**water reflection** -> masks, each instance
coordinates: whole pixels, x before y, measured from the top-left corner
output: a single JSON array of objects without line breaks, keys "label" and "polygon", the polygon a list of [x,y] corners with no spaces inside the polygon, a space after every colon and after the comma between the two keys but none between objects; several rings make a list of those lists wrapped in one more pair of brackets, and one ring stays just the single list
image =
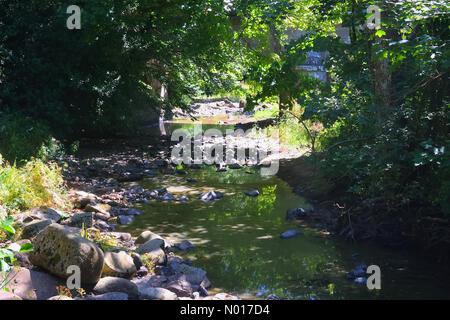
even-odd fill
[{"label": "water reflection", "polygon": [[[196,179],[197,183],[188,183],[185,176],[160,176],[146,181],[144,185],[147,189],[172,188],[171,190],[189,194],[190,201],[186,204],[153,202],[143,207],[146,214],[137,218],[133,224],[124,228],[135,235],[146,229],[162,234],[173,241],[190,240],[198,247],[185,256],[208,272],[208,276],[215,286],[229,292],[263,298],[270,294],[285,298],[305,299],[378,298],[402,298],[413,297],[436,298],[449,297],[449,286],[429,273],[429,266],[418,263],[402,256],[366,246],[356,246],[320,236],[316,230],[310,229],[285,220],[286,210],[307,205],[303,199],[293,194],[288,186],[276,177],[261,177],[256,170],[250,174],[244,169],[216,173],[213,167],[189,171],[188,177]],[[383,291],[370,293],[367,288],[353,284],[346,279],[345,274],[358,263],[352,257],[356,251],[360,254],[359,259],[367,263],[380,265],[383,271]],[[206,190],[219,190],[225,193],[224,199],[211,203],[204,203],[198,200],[198,194]],[[300,228],[302,235],[290,240],[280,240],[279,233],[293,228]],[[258,198],[247,197],[243,192],[257,188],[261,194]],[[421,270],[427,270],[428,276],[420,278]]]}]

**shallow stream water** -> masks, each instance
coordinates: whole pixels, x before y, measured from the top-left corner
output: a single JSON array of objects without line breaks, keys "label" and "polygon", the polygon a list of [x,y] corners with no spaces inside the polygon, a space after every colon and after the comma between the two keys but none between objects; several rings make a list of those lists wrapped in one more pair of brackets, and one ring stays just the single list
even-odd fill
[{"label": "shallow stream water", "polygon": [[[449,276],[439,266],[407,252],[398,252],[374,246],[352,244],[332,237],[316,226],[303,225],[297,222],[287,222],[285,218],[287,209],[309,206],[306,201],[292,192],[291,188],[276,176],[262,177],[257,169],[241,169],[218,173],[214,167],[188,170],[188,176],[162,175],[146,180],[142,185],[149,190],[167,187],[174,195],[187,195],[191,199],[186,203],[152,201],[141,208],[146,212],[124,230],[136,235],[145,230],[151,230],[166,237],[173,242],[188,240],[196,245],[196,249],[180,255],[192,261],[194,265],[205,269],[216,291],[224,291],[250,298],[264,298],[271,294],[290,299],[355,299],[450,298]],[[382,274],[382,290],[369,291],[366,286],[347,280],[346,273],[361,263],[380,266]],[[224,193],[224,198],[210,203],[199,201],[199,193],[215,189]],[[298,229],[302,235],[288,240],[281,240],[280,233],[290,229]],[[248,197],[243,192],[257,188],[262,194],[256,198]],[[186,178],[197,179],[196,183],[188,182]]]}]

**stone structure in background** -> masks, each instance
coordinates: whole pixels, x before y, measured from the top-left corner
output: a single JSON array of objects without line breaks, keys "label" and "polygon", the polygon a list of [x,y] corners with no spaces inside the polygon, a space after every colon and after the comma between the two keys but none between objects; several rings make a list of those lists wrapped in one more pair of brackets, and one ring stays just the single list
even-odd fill
[{"label": "stone structure in background", "polygon": [[[329,56],[329,52],[311,51],[307,53],[307,59],[303,65],[298,66],[298,70],[308,73],[310,76],[323,82],[328,82],[328,74],[325,65],[326,61]],[[351,43],[349,27],[336,26],[336,35],[340,38],[343,43],[347,44]],[[291,29],[287,31],[288,40],[293,41],[297,40],[306,35],[305,31]]]}]

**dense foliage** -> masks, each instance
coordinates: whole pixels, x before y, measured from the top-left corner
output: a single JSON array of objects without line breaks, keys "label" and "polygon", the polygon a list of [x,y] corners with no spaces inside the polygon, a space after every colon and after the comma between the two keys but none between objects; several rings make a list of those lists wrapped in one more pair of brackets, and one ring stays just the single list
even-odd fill
[{"label": "dense foliage", "polygon": [[[86,134],[95,135],[118,133],[133,127],[134,116],[140,110],[146,113],[148,117],[158,117],[160,108],[186,105],[190,97],[202,91],[209,92],[217,87],[226,86],[232,77],[231,58],[234,54],[232,35],[223,6],[218,1],[178,0],[172,1],[138,0],[76,1],[82,9],[81,18],[81,30],[69,30],[66,26],[67,8],[71,3],[55,0],[36,1],[0,0],[0,7],[0,84],[0,112],[7,113],[14,112],[44,123],[33,129],[40,131],[40,126],[48,126],[52,134],[61,137],[75,138]],[[169,101],[163,101],[158,90],[151,86],[156,80],[170,88]]]}]

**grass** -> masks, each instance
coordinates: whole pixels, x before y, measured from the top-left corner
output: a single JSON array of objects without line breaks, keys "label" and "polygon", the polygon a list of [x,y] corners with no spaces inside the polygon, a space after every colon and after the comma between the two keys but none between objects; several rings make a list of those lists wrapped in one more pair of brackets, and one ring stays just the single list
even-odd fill
[{"label": "grass", "polygon": [[33,159],[27,162],[22,166],[12,165],[2,159],[0,154],[0,205],[4,207],[10,212],[14,212],[21,211],[37,207],[43,207],[66,208],[69,203],[60,167],[52,163],[45,163],[40,160]]}]

